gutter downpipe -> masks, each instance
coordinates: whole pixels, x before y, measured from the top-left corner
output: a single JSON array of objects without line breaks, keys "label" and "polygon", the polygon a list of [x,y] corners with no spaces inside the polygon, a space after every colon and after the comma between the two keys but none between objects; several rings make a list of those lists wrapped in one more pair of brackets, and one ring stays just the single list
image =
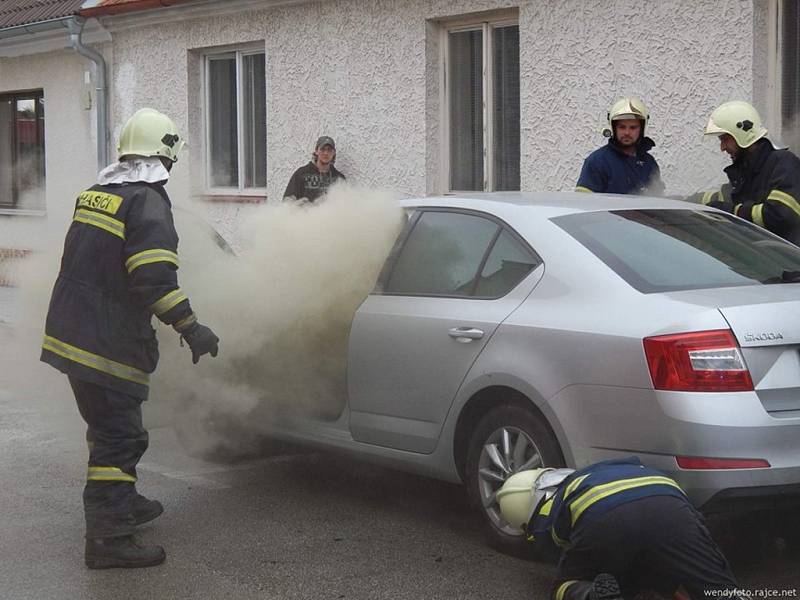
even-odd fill
[{"label": "gutter downpipe", "polygon": [[86,19],[79,17],[73,17],[66,21],[70,36],[70,43],[73,49],[95,63],[96,72],[97,134],[97,153],[98,173],[108,165],[108,122],[107,99],[106,63],[102,54],[84,45],[81,38]]}]

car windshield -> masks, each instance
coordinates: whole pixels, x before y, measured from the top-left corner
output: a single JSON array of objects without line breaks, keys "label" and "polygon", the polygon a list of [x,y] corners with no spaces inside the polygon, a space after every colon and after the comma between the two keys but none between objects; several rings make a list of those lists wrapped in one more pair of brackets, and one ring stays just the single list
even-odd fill
[{"label": "car windshield", "polygon": [[582,213],[553,218],[552,221],[577,240],[633,287],[644,293],[649,293],[711,288],[800,282],[800,249],[756,226],[726,214],[704,210],[649,209]]}]

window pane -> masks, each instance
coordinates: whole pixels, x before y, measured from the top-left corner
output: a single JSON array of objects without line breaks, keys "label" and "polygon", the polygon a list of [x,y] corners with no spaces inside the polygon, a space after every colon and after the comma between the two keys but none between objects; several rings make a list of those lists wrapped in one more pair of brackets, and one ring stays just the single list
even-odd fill
[{"label": "window pane", "polygon": [[512,290],[524,277],[538,265],[540,261],[505,229],[498,238],[487,260],[476,288],[475,295],[483,297],[500,297]]},{"label": "window pane", "polygon": [[494,222],[478,217],[455,213],[425,212],[419,219],[400,254],[387,286],[387,293],[431,295],[450,295],[467,296],[471,293],[480,264],[498,227]]},{"label": "window pane", "polygon": [[16,204],[26,208],[42,206],[44,186],[44,156],[42,138],[39,131],[40,122],[37,116],[37,100],[33,98],[25,98],[16,100],[15,123],[16,127],[15,162],[15,172],[17,193]]},{"label": "window pane", "polygon": [[800,148],[800,84],[800,75],[797,71],[800,67],[800,8],[796,1],[781,2],[782,26],[782,95],[781,99],[783,135],[783,142],[787,143],[796,153]]},{"label": "window pane", "polygon": [[13,118],[14,114],[13,109],[13,100],[6,98],[0,98],[0,206],[10,207],[15,204],[13,192]]},{"label": "window pane", "polygon": [[244,98],[244,140],[243,157],[245,169],[245,187],[266,187],[266,98],[265,75],[265,54],[255,54],[243,56]]},{"label": "window pane", "polygon": [[773,236],[761,228],[728,215],[696,210],[660,210],[654,209],[584,213],[554,218],[554,222],[576,239],[633,287],[644,293],[723,287],[746,286],[780,282],[784,272],[800,271],[800,249]]},{"label": "window pane", "polygon": [[495,27],[493,34],[494,41],[493,46],[493,152],[494,190],[520,190],[520,131],[519,26]]},{"label": "window pane", "polygon": [[449,57],[448,72],[450,124],[450,190],[483,190],[483,97],[482,82],[483,62],[482,41],[483,35],[481,30],[455,32],[449,33]]},{"label": "window pane", "polygon": [[237,113],[236,61],[234,56],[229,58],[209,58],[208,65],[209,104],[208,110],[210,131],[209,135],[210,183],[214,187],[238,187]]}]

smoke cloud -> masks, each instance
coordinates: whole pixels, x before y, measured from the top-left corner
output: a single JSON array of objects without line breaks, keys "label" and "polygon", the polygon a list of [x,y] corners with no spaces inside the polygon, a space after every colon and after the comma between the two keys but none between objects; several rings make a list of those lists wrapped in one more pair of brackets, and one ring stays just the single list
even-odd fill
[{"label": "smoke cloud", "polygon": [[[197,365],[192,365],[189,347],[180,347],[178,334],[154,320],[160,344],[161,360],[151,383],[150,398],[145,405],[145,420],[150,427],[172,423],[191,452],[207,453],[223,449],[227,453],[246,452],[258,445],[276,417],[289,414],[324,420],[336,419],[344,408],[348,332],[355,311],[371,289],[403,223],[403,213],[390,193],[344,184],[333,186],[325,200],[312,205],[258,205],[244,213],[235,256],[221,249],[214,233],[199,215],[177,206],[174,217],[181,237],[179,280],[201,322],[212,328],[221,339],[219,357],[204,356]],[[38,355],[50,291],[56,276],[68,217],[51,215],[49,228],[57,230],[35,254],[24,261],[20,282],[20,305],[15,323],[16,344],[34,362]],[[47,369],[59,377],[48,377],[52,394],[66,394],[65,377],[39,362],[32,367],[34,379]],[[21,386],[30,383],[31,372],[14,377]]]},{"label": "smoke cloud", "polygon": [[273,419],[286,413],[328,420],[337,418],[344,407],[348,332],[355,311],[374,286],[375,280],[402,224],[402,212],[390,194],[343,184],[333,187],[324,201],[311,205],[284,204],[257,207],[246,217],[239,241],[241,251],[235,256],[221,252],[208,235],[197,230],[181,243],[181,287],[189,294],[199,320],[213,329],[221,339],[218,358],[203,357],[197,366],[191,365],[188,349],[179,347],[174,331],[160,330],[162,358],[151,393],[154,402],[162,402],[173,410],[183,442],[193,450],[206,450],[221,446],[235,451],[235,442],[245,446],[258,442],[260,434],[268,430]]}]

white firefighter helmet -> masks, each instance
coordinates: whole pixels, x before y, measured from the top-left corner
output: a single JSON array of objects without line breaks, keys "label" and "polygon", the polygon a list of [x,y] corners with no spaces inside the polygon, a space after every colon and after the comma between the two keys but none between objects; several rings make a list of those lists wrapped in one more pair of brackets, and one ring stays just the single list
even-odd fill
[{"label": "white firefighter helmet", "polygon": [[539,469],[526,470],[515,473],[508,477],[496,495],[502,516],[510,524],[524,531],[530,519],[532,512],[542,496],[543,492],[537,494],[535,488],[536,480],[546,471],[551,469],[537,468]]},{"label": "white firefighter helmet", "polygon": [[612,137],[614,128],[613,123],[614,121],[630,119],[639,119],[642,123],[642,128],[641,137],[643,137],[645,128],[649,118],[649,113],[646,106],[642,100],[637,97],[631,96],[621,98],[614,102],[610,108],[607,114],[608,127],[603,130],[603,134],[607,137]]},{"label": "white firefighter helmet", "polygon": [[729,134],[733,137],[740,148],[747,148],[767,134],[767,129],[763,126],[760,115],[750,103],[743,101],[730,101],[722,104],[713,111],[704,130],[704,135],[716,135]]},{"label": "white firefighter helmet", "polygon": [[178,134],[174,122],[167,116],[151,108],[142,108],[134,113],[123,127],[117,149],[119,158],[130,155],[149,157],[156,156],[162,156],[173,162],[178,161],[178,154],[186,142]]}]

